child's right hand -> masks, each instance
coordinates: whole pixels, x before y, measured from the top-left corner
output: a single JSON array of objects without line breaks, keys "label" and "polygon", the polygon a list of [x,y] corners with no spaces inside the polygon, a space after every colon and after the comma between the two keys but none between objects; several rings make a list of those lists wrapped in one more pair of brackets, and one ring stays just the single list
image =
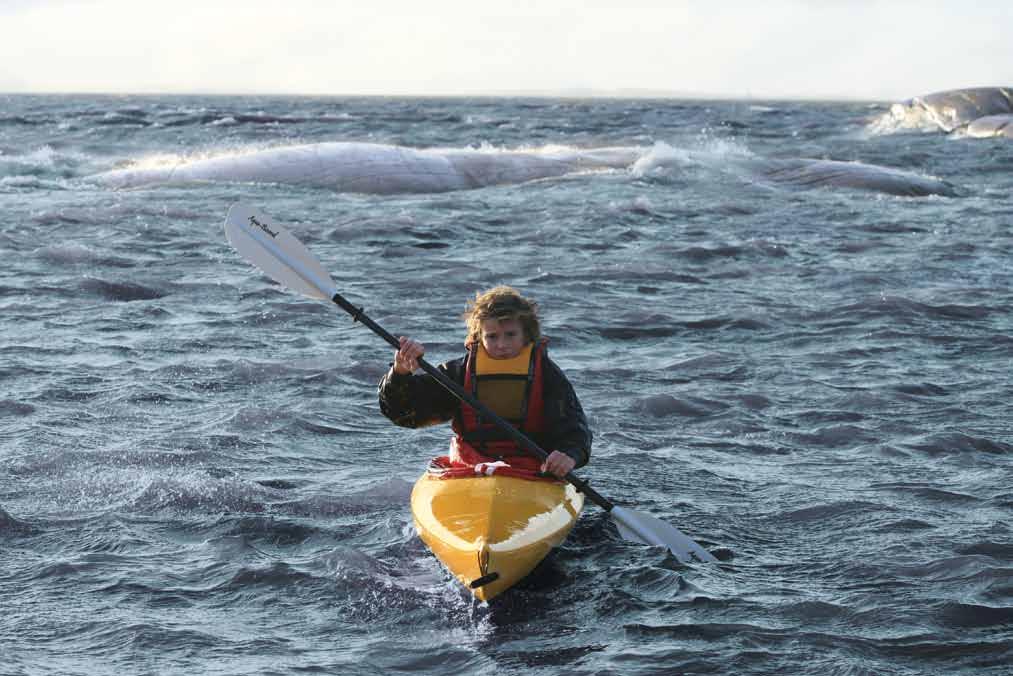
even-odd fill
[{"label": "child's right hand", "polygon": [[393,367],[395,372],[401,375],[407,375],[412,373],[418,369],[418,359],[424,355],[425,349],[421,343],[403,336],[399,338],[399,349],[395,354]]}]

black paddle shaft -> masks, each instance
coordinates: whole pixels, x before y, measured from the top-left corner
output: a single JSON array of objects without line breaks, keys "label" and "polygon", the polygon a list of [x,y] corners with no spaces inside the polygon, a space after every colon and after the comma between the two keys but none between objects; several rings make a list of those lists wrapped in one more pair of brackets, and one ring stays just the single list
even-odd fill
[{"label": "black paddle shaft", "polygon": [[[420,367],[451,393],[474,409],[485,419],[495,424],[510,435],[519,445],[539,459],[545,460],[549,454],[514,426],[490,410],[439,370],[421,358],[417,360]],[[353,321],[361,323],[378,335],[396,349],[400,349],[400,341],[364,313],[363,308],[354,306],[339,293],[335,293],[331,300],[352,316]],[[563,477],[581,492],[606,511],[611,511],[614,506],[612,502],[599,494],[583,480],[569,472]]]}]

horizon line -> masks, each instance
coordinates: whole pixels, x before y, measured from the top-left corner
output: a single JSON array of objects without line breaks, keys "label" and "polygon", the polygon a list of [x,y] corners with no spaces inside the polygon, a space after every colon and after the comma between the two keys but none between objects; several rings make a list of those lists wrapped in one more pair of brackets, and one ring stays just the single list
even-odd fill
[{"label": "horizon line", "polygon": [[578,88],[494,90],[471,93],[420,93],[416,92],[382,93],[349,92],[341,93],[241,90],[224,91],[218,90],[65,90],[59,89],[11,90],[0,89],[0,96],[100,96],[105,97],[128,96],[190,96],[235,97],[271,96],[301,98],[395,98],[418,99],[517,98],[574,99],[609,99],[648,100],[653,99],[711,101],[824,102],[870,103],[884,103],[908,99],[889,99],[840,94],[836,95],[760,95],[753,93],[738,95],[727,93],[687,92],[647,88],[602,89]]}]

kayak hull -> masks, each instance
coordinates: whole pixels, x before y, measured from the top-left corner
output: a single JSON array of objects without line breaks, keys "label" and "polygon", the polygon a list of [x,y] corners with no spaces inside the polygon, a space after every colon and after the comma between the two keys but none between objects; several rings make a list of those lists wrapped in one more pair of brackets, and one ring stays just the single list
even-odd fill
[{"label": "kayak hull", "polygon": [[418,535],[450,572],[480,600],[487,601],[510,588],[533,570],[548,553],[565,539],[579,516],[584,496],[568,483],[530,480],[507,476],[481,476],[473,478],[440,479],[426,473],[415,483],[411,498],[412,513]]}]

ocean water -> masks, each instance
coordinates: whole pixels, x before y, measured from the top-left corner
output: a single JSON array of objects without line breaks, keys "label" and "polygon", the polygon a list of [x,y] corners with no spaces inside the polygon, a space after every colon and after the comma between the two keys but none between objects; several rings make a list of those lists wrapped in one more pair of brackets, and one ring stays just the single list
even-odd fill
[{"label": "ocean water", "polygon": [[[737,674],[1008,674],[1013,660],[1013,405],[1013,142],[889,128],[876,123],[891,103],[630,100],[0,96],[0,588],[0,674]],[[388,330],[423,340],[433,363],[461,354],[465,298],[492,284],[510,283],[540,301],[551,354],[573,381],[596,433],[591,463],[579,473],[611,500],[669,521],[717,554],[721,563],[682,565],[663,550],[624,542],[602,511],[589,504],[568,541],[524,584],[489,604],[476,603],[441,567],[412,531],[407,495],[430,457],[445,450],[449,429],[401,430],[379,414],[374,389],[392,356],[385,343],[332,306],[295,296],[261,275],[228,247],[221,221],[237,200],[253,204],[283,223],[319,257],[343,293]],[[487,160],[472,189],[399,190],[394,165],[345,161],[387,192],[293,182],[291,166],[266,179],[149,184],[121,190],[100,179],[104,172],[217,160],[227,168],[252,154],[322,143]],[[904,196],[827,181],[778,181],[755,166],[800,158],[877,165],[953,186],[951,195]],[[518,177],[508,170],[520,160],[604,149],[632,154],[627,166],[582,165]]]}]

